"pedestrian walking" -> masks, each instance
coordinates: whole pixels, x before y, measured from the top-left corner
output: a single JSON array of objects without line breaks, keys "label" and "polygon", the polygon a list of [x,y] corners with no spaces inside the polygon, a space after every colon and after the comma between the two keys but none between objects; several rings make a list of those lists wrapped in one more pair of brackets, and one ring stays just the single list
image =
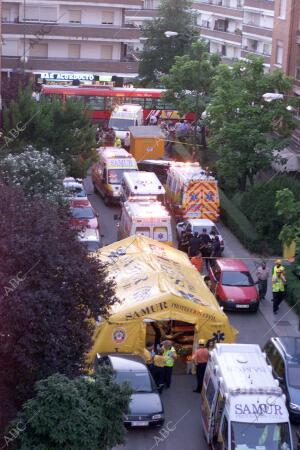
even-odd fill
[{"label": "pedestrian walking", "polygon": [[165,360],[164,373],[164,381],[166,389],[170,388],[172,376],[173,369],[175,362],[176,356],[177,358],[175,349],[172,345],[171,341],[168,341],[168,340],[163,342],[163,356]]},{"label": "pedestrian walking", "polygon": [[205,342],[203,339],[199,339],[198,343],[199,347],[197,351],[193,354],[192,359],[196,366],[197,387],[196,388],[193,392],[200,393],[202,388],[204,375],[206,367],[209,357],[209,352],[207,348],[205,346]]},{"label": "pedestrian walking", "polygon": [[157,387],[160,388],[158,387],[164,386],[165,365],[166,361],[165,362],[165,358],[163,355],[163,351],[161,348],[153,358],[153,377]]},{"label": "pedestrian walking", "polygon": [[273,305],[273,313],[276,315],[278,311],[280,303],[281,303],[284,298],[285,293],[285,289],[286,279],[284,273],[284,268],[282,265],[282,268],[278,267],[273,271],[272,282]]},{"label": "pedestrian walking", "polygon": [[203,269],[203,260],[201,251],[199,251],[197,255],[191,258],[191,261],[192,263],[199,273],[201,273]]},{"label": "pedestrian walking", "polygon": [[124,139],[124,149],[129,152],[130,148],[130,134],[131,133],[127,132]]},{"label": "pedestrian walking", "polygon": [[256,271],[257,282],[258,286],[259,294],[259,298],[260,300],[264,300],[267,292],[268,283],[268,279],[270,274],[270,272],[266,265],[266,261],[263,261]]}]

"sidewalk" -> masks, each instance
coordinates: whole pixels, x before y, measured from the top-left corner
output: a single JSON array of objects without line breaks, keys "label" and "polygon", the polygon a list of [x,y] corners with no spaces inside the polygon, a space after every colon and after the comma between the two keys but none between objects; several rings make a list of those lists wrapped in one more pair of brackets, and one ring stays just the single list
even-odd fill
[{"label": "sidewalk", "polygon": [[[273,315],[272,306],[271,298],[272,300],[271,278],[268,284],[268,292],[265,300],[260,302],[260,311],[270,327],[270,331],[272,331],[274,335],[281,336],[300,336],[299,325],[299,318],[290,306],[286,302],[282,302],[279,308],[278,315]],[[255,280],[255,275],[256,267],[255,263],[260,261],[261,257],[250,253],[238,240],[231,232],[231,231],[222,224],[219,224],[218,227],[221,233],[225,243],[225,249],[223,257],[246,258],[246,262]],[[274,264],[274,260],[267,260],[267,265],[271,271]]]}]

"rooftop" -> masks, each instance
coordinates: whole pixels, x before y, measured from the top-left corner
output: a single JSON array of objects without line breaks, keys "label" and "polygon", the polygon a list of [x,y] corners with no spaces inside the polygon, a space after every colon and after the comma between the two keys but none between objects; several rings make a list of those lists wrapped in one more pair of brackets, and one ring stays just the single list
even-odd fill
[{"label": "rooftop", "polygon": [[123,176],[124,182],[129,188],[131,192],[140,195],[155,195],[164,194],[165,190],[163,186],[157,177],[155,173],[151,172],[138,171],[136,172],[125,172]]},{"label": "rooftop", "polygon": [[134,202],[128,201],[124,203],[124,206],[127,210],[131,216],[136,217],[154,219],[154,220],[158,218],[170,219],[169,213],[165,207],[158,201],[147,200],[136,201]]}]

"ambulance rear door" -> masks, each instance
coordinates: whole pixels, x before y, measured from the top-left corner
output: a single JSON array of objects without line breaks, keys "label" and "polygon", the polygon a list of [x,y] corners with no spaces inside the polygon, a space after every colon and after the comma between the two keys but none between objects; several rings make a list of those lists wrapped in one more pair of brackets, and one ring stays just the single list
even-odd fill
[{"label": "ambulance rear door", "polygon": [[215,222],[219,220],[220,212],[220,203],[219,199],[218,186],[216,181],[205,181],[205,180],[201,182],[200,196],[201,214],[201,218],[209,219]]}]

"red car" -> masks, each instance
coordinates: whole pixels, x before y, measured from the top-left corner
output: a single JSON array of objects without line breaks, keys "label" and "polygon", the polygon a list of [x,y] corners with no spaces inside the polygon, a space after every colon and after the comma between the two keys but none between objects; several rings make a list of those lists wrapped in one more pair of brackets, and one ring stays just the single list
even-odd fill
[{"label": "red car", "polygon": [[83,199],[78,199],[70,201],[70,210],[71,216],[69,222],[70,227],[79,230],[86,228],[99,229],[98,218],[98,214],[96,214],[89,200]]},{"label": "red car", "polygon": [[248,268],[242,260],[235,259],[220,258],[216,260],[214,267],[209,268],[209,275],[215,295],[220,305],[224,307],[227,310],[237,310],[244,309],[256,312],[259,306],[259,296],[253,279]]}]

